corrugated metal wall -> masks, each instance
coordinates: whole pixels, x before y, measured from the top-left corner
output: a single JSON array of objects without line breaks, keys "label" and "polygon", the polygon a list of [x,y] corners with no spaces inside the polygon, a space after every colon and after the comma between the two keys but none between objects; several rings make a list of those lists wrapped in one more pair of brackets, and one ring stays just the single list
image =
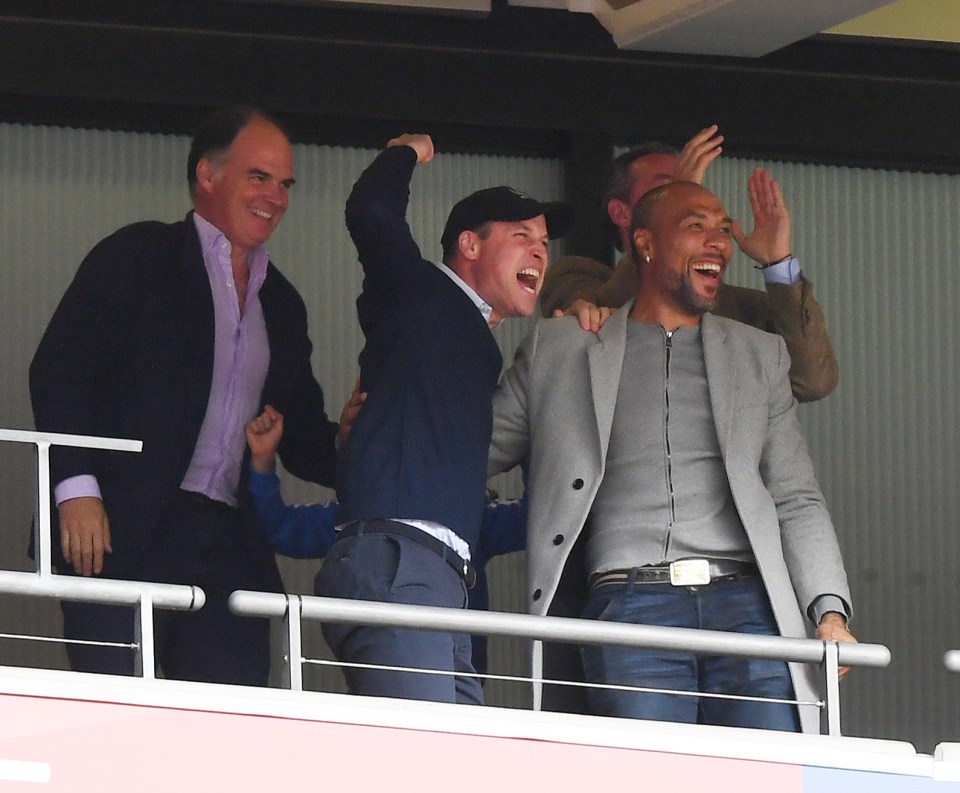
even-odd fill
[{"label": "corrugated metal wall", "polygon": [[[936,741],[958,738],[957,683],[939,664],[943,650],[959,646],[956,521],[956,409],[951,399],[958,385],[956,301],[960,293],[955,260],[960,249],[960,178],[768,163],[783,186],[794,217],[795,249],[825,311],[842,372],[839,390],[821,403],[800,407],[821,481],[832,508],[856,599],[855,632],[865,640],[887,643],[895,653],[892,668],[882,672],[857,672],[845,686],[845,727],[849,733],[907,739],[929,751]],[[188,207],[183,172],[188,144],[185,138],[0,125],[3,263],[0,269],[0,329],[4,341],[0,361],[0,427],[31,427],[25,374],[40,334],[83,254],[100,238],[124,223],[144,218],[178,219]],[[375,152],[299,145],[295,150],[298,182],[288,216],[269,245],[274,258],[303,294],[310,311],[316,371],[328,397],[328,412],[336,416],[352,385],[361,340],[352,309],[361,275],[342,222],[342,207],[352,181]],[[438,256],[437,242],[448,207],[466,192],[491,184],[509,183],[544,198],[560,196],[563,184],[559,162],[442,154],[416,174],[409,218],[428,256]],[[32,508],[32,456],[25,450],[0,444],[0,550],[4,567],[27,569],[26,534]],[[745,183],[755,163],[726,157],[714,165],[707,181],[735,215],[750,223]],[[0,631],[18,630],[27,622],[56,633],[56,609],[0,599]],[[517,556],[494,562],[494,608],[519,609],[521,561]],[[316,564],[298,561],[284,566],[289,589],[309,593]],[[0,663],[31,663],[37,653],[14,642],[0,643]],[[760,288],[763,279],[739,256],[729,279]],[[289,500],[318,500],[331,494],[291,481],[285,490]],[[518,648],[498,646],[494,669],[516,669],[521,660]],[[506,350],[518,342],[525,323],[514,320],[497,331]],[[488,689],[493,703],[514,703],[517,692],[494,686]],[[516,481],[498,484],[504,494],[515,495]]]}]

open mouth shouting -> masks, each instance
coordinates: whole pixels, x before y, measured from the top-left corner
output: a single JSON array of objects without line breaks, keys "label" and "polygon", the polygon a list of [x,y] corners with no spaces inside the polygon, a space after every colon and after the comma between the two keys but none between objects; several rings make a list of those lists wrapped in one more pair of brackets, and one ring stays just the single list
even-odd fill
[{"label": "open mouth shouting", "polygon": [[725,265],[721,259],[710,259],[706,260],[698,260],[692,263],[691,268],[692,270],[707,281],[719,286],[725,269]]},{"label": "open mouth shouting", "polygon": [[532,267],[527,267],[519,272],[516,277],[519,284],[525,291],[532,295],[536,295],[538,291],[541,275],[540,271],[536,268]]}]

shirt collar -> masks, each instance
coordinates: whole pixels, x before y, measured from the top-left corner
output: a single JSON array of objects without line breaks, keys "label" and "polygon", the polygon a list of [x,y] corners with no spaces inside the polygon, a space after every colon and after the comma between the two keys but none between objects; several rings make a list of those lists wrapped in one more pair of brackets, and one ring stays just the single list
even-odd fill
[{"label": "shirt collar", "polygon": [[492,307],[483,300],[472,287],[456,274],[453,270],[440,261],[436,266],[442,271],[467,295],[480,311],[485,321],[489,325],[493,311]]},{"label": "shirt collar", "polygon": [[[205,261],[217,261],[219,257],[219,247],[222,239],[225,248],[226,259],[228,262],[231,244],[222,231],[200,215],[194,211],[193,217],[200,241],[202,253]],[[247,263],[250,273],[250,283],[258,288],[265,278],[269,257],[266,249],[261,246],[253,250],[248,256]]]}]

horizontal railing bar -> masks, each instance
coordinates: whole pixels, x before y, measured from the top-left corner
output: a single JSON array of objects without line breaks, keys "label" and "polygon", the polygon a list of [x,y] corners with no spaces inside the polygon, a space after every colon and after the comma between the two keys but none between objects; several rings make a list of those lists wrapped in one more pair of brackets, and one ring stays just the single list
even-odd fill
[{"label": "horizontal railing bar", "polygon": [[106,647],[124,649],[135,649],[138,645],[133,642],[118,642],[72,639],[61,637],[56,637],[26,634],[20,634],[0,633],[0,640],[16,640],[29,642],[98,647]]},{"label": "horizontal railing bar", "polygon": [[[793,699],[784,699],[736,694],[655,688],[636,686],[569,681],[543,680],[544,683],[557,684],[565,684],[582,688],[640,693],[666,693],[682,697],[794,705],[819,707],[820,702],[814,701],[809,702]],[[448,669],[437,669],[417,667],[361,663],[352,663],[322,659],[302,659],[302,663],[328,667],[381,670],[444,677],[448,677],[453,673]],[[532,680],[528,677],[475,672],[468,674],[456,672],[457,676],[529,684]]]},{"label": "horizontal railing bar", "polygon": [[115,451],[131,451],[140,452],[142,448],[142,441],[92,436],[20,430],[0,429],[0,441],[8,441],[30,443],[36,444],[41,443],[57,446],[64,446],[101,449]]},{"label": "horizontal railing bar", "polygon": [[[587,644],[611,644],[688,652],[701,655],[718,655],[809,663],[822,663],[826,643],[820,640],[744,634],[683,628],[673,628],[496,612],[478,612],[469,610],[384,603],[368,601],[300,596],[302,618],[326,622],[368,624],[446,632],[511,636],[529,639]],[[284,616],[287,608],[287,596],[280,594],[239,590],[230,595],[230,608],[236,614],[252,616]],[[890,661],[890,650],[883,645],[871,644],[839,643],[839,659],[843,666],[886,668]]]},{"label": "horizontal railing bar", "polygon": [[155,607],[170,610],[197,611],[205,604],[205,594],[201,588],[193,585],[181,585],[55,575],[39,576],[35,573],[10,571],[0,571],[0,592],[10,594],[58,598],[63,600],[122,605],[137,605],[145,595],[149,595]]}]

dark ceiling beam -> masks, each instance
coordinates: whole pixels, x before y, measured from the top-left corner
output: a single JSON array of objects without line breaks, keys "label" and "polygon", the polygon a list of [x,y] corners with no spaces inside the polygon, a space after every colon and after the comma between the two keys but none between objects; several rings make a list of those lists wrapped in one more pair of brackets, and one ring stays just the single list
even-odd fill
[{"label": "dark ceiling beam", "polygon": [[400,128],[430,131],[450,149],[563,154],[573,139],[584,145],[591,135],[625,144],[645,137],[679,144],[707,123],[719,123],[728,153],[813,162],[960,173],[960,152],[954,132],[960,125],[960,50],[918,50],[911,59],[905,49],[821,39],[801,43],[759,60],[681,57],[618,52],[592,16],[495,5],[495,13],[479,20],[371,11],[349,12],[237,3],[146,0],[142,3],[33,1],[0,13],[0,120],[186,133],[208,108],[236,101],[253,102],[281,115],[297,141],[378,145]]}]

